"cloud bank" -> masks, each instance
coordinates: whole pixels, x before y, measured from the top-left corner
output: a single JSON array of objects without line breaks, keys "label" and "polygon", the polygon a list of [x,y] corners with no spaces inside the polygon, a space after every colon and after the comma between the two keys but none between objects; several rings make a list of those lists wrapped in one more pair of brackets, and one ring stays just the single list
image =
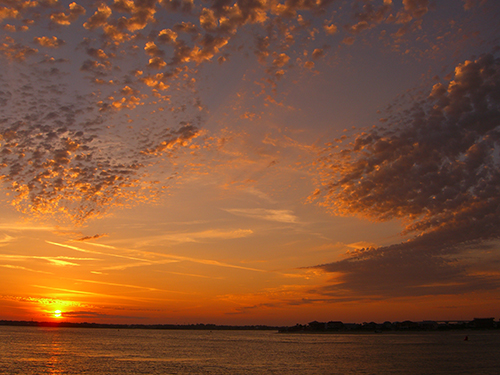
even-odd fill
[{"label": "cloud bank", "polygon": [[410,108],[395,115],[383,126],[361,134],[344,149],[330,144],[321,160],[323,170],[322,187],[312,196],[334,213],[340,215],[354,215],[377,221],[400,219],[405,225],[403,234],[414,234],[413,238],[403,243],[376,248],[366,248],[347,254],[344,259],[315,267],[327,272],[338,273],[335,284],[325,287],[321,292],[335,297],[349,293],[382,297],[390,296],[459,293],[475,290],[486,290],[500,287],[500,274],[493,265],[499,266],[500,258],[497,251],[500,234],[500,59],[492,53],[457,65],[452,81],[435,84],[428,97],[415,102]]}]

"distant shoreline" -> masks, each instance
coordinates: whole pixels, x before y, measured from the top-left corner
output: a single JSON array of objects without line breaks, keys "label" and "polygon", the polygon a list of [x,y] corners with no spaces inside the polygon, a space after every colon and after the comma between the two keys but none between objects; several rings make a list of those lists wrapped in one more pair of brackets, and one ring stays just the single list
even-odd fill
[{"label": "distant shoreline", "polygon": [[239,325],[226,325],[204,324],[123,324],[101,323],[92,323],[84,322],[80,323],[74,322],[48,322],[0,320],[0,326],[17,326],[40,327],[73,328],[90,328],[125,329],[151,329],[174,330],[272,330],[277,331],[286,327],[280,326],[252,325],[237,326]]},{"label": "distant shoreline", "polygon": [[298,324],[294,326],[238,325],[194,324],[123,324],[78,322],[69,322],[65,321],[57,322],[21,321],[5,320],[0,320],[0,326],[17,326],[38,327],[71,328],[128,329],[180,330],[207,330],[211,331],[220,330],[245,330],[276,331],[280,333],[362,333],[373,332],[377,333],[388,332],[444,331],[471,330],[500,330],[500,322],[495,322],[493,318],[476,318],[470,321],[430,321],[414,322],[410,321],[396,322],[385,322],[381,324],[372,322],[359,324],[355,323],[344,323],[339,321],[321,322],[314,321],[304,325]]}]

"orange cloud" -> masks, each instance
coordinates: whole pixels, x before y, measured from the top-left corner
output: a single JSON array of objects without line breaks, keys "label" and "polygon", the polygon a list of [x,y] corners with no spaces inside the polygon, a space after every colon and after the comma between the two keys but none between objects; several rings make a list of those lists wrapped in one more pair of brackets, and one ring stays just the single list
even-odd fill
[{"label": "orange cloud", "polygon": [[86,11],[84,7],[80,5],[75,2],[69,4],[69,10],[67,13],[61,12],[54,13],[50,15],[50,20],[54,23],[63,26],[69,26],[73,22],[77,20],[82,15],[86,14]]},{"label": "orange cloud", "polygon": [[41,46],[46,47],[53,48],[57,48],[65,44],[63,40],[58,38],[54,36],[50,38],[51,37],[42,36],[44,37],[35,37],[33,40],[35,43]]}]

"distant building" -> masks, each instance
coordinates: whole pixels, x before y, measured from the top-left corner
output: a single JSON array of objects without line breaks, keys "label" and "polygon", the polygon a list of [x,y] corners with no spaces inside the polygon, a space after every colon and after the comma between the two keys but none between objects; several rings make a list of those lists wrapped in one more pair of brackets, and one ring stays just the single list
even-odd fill
[{"label": "distant building", "polygon": [[424,330],[437,330],[439,326],[437,322],[436,321],[432,321],[427,320],[420,322],[420,327]]},{"label": "distant building", "polygon": [[492,318],[474,318],[471,324],[473,328],[482,329],[490,329],[495,328],[495,324],[493,316]]},{"label": "distant building", "polygon": [[325,331],[327,328],[327,323],[315,321],[308,323],[308,326],[310,330],[315,331]]},{"label": "distant building", "polygon": [[327,331],[328,330],[337,331],[345,329],[343,322],[339,321],[329,321],[326,326]]}]

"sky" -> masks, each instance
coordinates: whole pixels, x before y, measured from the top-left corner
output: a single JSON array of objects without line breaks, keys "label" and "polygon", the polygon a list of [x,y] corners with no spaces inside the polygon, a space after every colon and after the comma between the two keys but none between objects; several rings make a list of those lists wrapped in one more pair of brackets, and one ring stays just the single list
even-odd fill
[{"label": "sky", "polygon": [[190,323],[291,325],[315,320],[353,322],[419,320],[471,320],[477,317],[500,317],[500,2],[493,0],[49,0],[0,0],[0,319],[115,323],[186,324]]}]

